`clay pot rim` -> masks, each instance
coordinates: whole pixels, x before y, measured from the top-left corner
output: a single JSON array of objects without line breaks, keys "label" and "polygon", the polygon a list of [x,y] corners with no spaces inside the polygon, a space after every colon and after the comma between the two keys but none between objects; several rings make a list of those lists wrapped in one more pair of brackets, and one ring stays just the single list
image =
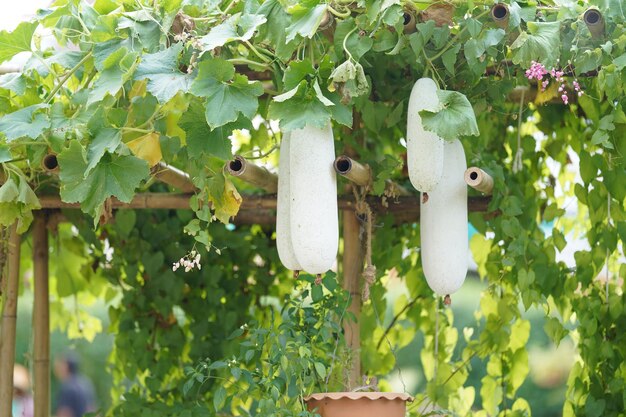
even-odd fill
[{"label": "clay pot rim", "polygon": [[408,394],[404,393],[376,392],[329,392],[327,393],[314,393],[304,398],[304,402],[315,401],[320,401],[326,399],[337,400],[346,398],[352,400],[366,399],[371,400],[385,399],[388,400],[400,400],[408,402],[412,402],[414,398]]}]

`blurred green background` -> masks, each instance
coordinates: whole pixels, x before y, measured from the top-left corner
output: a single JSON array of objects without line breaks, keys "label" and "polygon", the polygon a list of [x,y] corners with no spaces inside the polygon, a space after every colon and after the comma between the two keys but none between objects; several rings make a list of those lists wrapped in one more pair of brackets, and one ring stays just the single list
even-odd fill
[{"label": "blurred green background", "polygon": [[[544,332],[544,312],[537,310],[530,310],[523,317],[531,322],[531,332],[528,345],[530,374],[518,392],[518,396],[526,399],[532,407],[533,416],[542,417],[552,417],[561,416],[565,393],[567,376],[575,357],[575,349],[571,339],[565,338],[557,349]],[[111,404],[110,391],[112,381],[107,362],[113,343],[113,335],[106,333],[108,327],[107,306],[100,300],[86,311],[102,320],[104,332],[98,334],[92,343],[81,339],[71,340],[64,334],[58,331],[53,332],[51,342],[51,360],[68,350],[75,350],[81,359],[81,371],[92,380],[96,389],[99,406],[105,409]],[[475,276],[469,276],[464,285],[462,295],[454,298],[451,308],[454,312],[454,324],[461,336],[464,327],[477,324],[473,313],[479,308],[480,294],[486,286]],[[411,393],[420,392],[425,389],[425,382],[419,359],[419,352],[423,343],[423,337],[419,332],[417,337],[408,345],[398,351],[398,361],[407,390]],[[33,299],[31,292],[25,291],[19,300],[18,311],[18,327],[16,356],[19,363],[29,366],[29,353],[32,342],[31,328]],[[467,386],[474,386],[476,390],[476,406],[480,405],[480,380],[485,374],[485,363],[478,358],[474,358],[471,363],[471,370]],[[389,283],[389,297],[392,302],[403,290],[403,283]],[[53,378],[52,392],[53,410],[57,381]],[[389,379],[397,386],[400,382],[397,373]],[[463,349],[465,342],[460,336],[457,351]],[[390,321],[393,312],[389,310],[386,315]]]}]

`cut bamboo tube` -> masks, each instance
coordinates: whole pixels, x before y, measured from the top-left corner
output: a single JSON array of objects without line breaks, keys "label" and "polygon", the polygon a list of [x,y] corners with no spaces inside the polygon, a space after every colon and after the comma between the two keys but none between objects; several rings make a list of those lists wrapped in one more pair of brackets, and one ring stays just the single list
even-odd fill
[{"label": "cut bamboo tube", "polygon": [[20,236],[17,232],[17,226],[15,223],[10,229],[8,248],[8,257],[7,264],[3,271],[0,271],[4,276],[3,280],[5,283],[3,290],[4,302],[4,310],[2,316],[2,320],[0,338],[0,416],[10,416],[12,411],[13,383],[13,372],[15,360],[16,332],[16,319],[18,298],[19,278],[20,250]]},{"label": "cut bamboo tube", "polygon": [[186,193],[192,193],[198,190],[194,185],[189,175],[183,171],[177,168],[160,161],[159,163],[152,168],[151,173],[155,178],[164,183],[172,186]]},{"label": "cut bamboo tube", "polygon": [[243,157],[239,155],[235,155],[234,159],[230,161],[226,164],[226,169],[230,175],[237,177],[246,182],[263,189],[270,193],[277,193],[278,179],[277,175],[270,172],[265,167],[260,167],[248,161]]},{"label": "cut bamboo tube", "polygon": [[[372,170],[366,163],[365,165],[346,155],[342,155],[337,157],[333,165],[336,172],[357,185],[362,186],[370,185],[372,181]],[[412,194],[403,187],[391,180],[386,180],[385,183],[386,194],[397,196],[408,196]]]},{"label": "cut bamboo tube", "polygon": [[598,39],[604,37],[605,32],[605,28],[603,16],[599,9],[595,7],[591,7],[587,9],[583,15],[583,19],[589,30],[593,38]]},{"label": "cut bamboo tube", "polygon": [[493,6],[490,13],[492,19],[496,24],[499,27],[506,30],[508,26],[509,18],[509,10],[507,5],[503,3],[498,3]]},{"label": "cut bamboo tube", "polygon": [[50,153],[46,155],[45,155],[42,160],[42,168],[46,171],[50,173],[57,173],[59,170],[59,166],[57,156],[55,153]]},{"label": "cut bamboo tube", "polygon": [[413,13],[408,11],[404,11],[403,16],[403,33],[406,34],[410,34],[416,32],[416,28],[417,20],[416,15]]},{"label": "cut bamboo tube", "polygon": [[492,177],[487,173],[481,169],[477,167],[470,167],[465,171],[464,178],[467,185],[482,193],[487,195],[491,195],[494,185],[494,181]]},{"label": "cut bamboo tube", "polygon": [[341,155],[334,160],[334,168],[336,172],[359,186],[366,186],[371,183],[372,177],[371,169],[368,164],[364,165],[345,155]]},{"label": "cut bamboo tube", "polygon": [[33,346],[34,384],[33,388],[34,400],[34,417],[50,417],[50,363],[49,354],[50,348],[49,316],[48,257],[48,234],[46,226],[47,215],[45,211],[35,212],[32,235],[33,241],[34,296],[33,319]]}]

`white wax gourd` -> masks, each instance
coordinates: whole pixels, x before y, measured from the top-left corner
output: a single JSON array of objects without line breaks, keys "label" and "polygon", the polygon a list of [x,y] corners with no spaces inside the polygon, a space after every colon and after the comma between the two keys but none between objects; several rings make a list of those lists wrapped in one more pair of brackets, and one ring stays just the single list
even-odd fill
[{"label": "white wax gourd", "polygon": [[295,255],[303,270],[312,274],[320,274],[329,270],[335,262],[339,240],[336,173],[333,167],[335,155],[333,134],[331,124],[321,129],[311,126],[292,131],[290,139],[290,192],[291,196],[290,215],[292,244]]},{"label": "white wax gourd", "polygon": [[285,132],[282,137],[282,141],[280,147],[277,199],[276,232],[276,240],[278,253],[280,261],[286,268],[296,271],[302,269],[294,253],[293,248],[291,235],[290,210],[291,197],[290,188],[290,132]]},{"label": "white wax gourd", "polygon": [[419,112],[426,109],[435,111],[439,105],[439,99],[437,95],[438,87],[431,78],[421,78],[415,83],[411,92],[408,106],[407,127],[407,165],[409,177],[412,184],[418,191],[429,192],[437,185],[441,178],[443,167],[444,140],[432,132],[424,130]]},{"label": "white wax gourd", "polygon": [[443,175],[438,185],[429,193],[427,198],[421,198],[420,214],[421,255],[423,270],[430,288],[436,293],[443,296],[450,294],[458,290],[464,282],[468,267],[468,227],[467,186],[464,180],[464,173],[467,167],[463,146],[458,139],[451,142],[445,141],[444,150]]}]

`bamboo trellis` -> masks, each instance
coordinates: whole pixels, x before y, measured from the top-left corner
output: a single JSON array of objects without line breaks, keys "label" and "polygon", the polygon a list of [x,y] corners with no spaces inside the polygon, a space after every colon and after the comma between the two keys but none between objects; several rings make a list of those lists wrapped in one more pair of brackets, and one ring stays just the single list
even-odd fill
[{"label": "bamboo trellis", "polygon": [[[34,267],[34,307],[33,316],[34,350],[33,354],[35,417],[50,417],[50,355],[48,265],[48,222],[57,222],[65,219],[60,213],[60,209],[80,209],[78,204],[63,202],[59,195],[40,195],[41,210],[36,212],[32,228]],[[3,280],[7,288],[2,319],[2,337],[0,345],[0,416],[10,415],[15,349],[15,332],[17,297],[17,285],[19,277],[19,247],[20,237],[13,226],[10,239],[7,274],[3,273]],[[227,164],[226,170],[236,177],[268,192],[263,195],[244,195],[239,214],[234,218],[235,223],[271,225],[275,222],[277,176],[239,156]],[[344,248],[343,257],[343,287],[353,296],[349,309],[358,319],[361,309],[361,275],[364,263],[363,243],[360,231],[361,225],[356,215],[357,202],[352,194],[338,195],[338,207],[342,211]],[[112,198],[110,202],[113,209],[189,209],[189,199],[198,191],[188,174],[164,163],[159,163],[152,170],[152,175],[158,180],[178,189],[180,193],[139,193],[128,204]],[[366,195],[365,202],[378,217],[388,214],[392,215],[395,224],[410,223],[419,220],[420,206],[419,195],[411,193],[392,181],[387,181],[388,198]],[[347,156],[340,156],[335,163],[336,172],[357,186],[364,187],[370,185],[373,176],[370,168]],[[359,320],[344,324],[347,343],[354,355],[348,378],[349,385],[358,384],[361,375],[358,354],[360,343]],[[486,196],[468,198],[468,210],[472,212],[487,212],[491,197]],[[476,167],[482,180],[493,184],[493,179]],[[468,177],[468,185],[488,194],[491,190],[482,189],[471,181],[474,177]],[[487,215],[498,215],[496,211]],[[54,174],[54,167],[48,171]]]}]

